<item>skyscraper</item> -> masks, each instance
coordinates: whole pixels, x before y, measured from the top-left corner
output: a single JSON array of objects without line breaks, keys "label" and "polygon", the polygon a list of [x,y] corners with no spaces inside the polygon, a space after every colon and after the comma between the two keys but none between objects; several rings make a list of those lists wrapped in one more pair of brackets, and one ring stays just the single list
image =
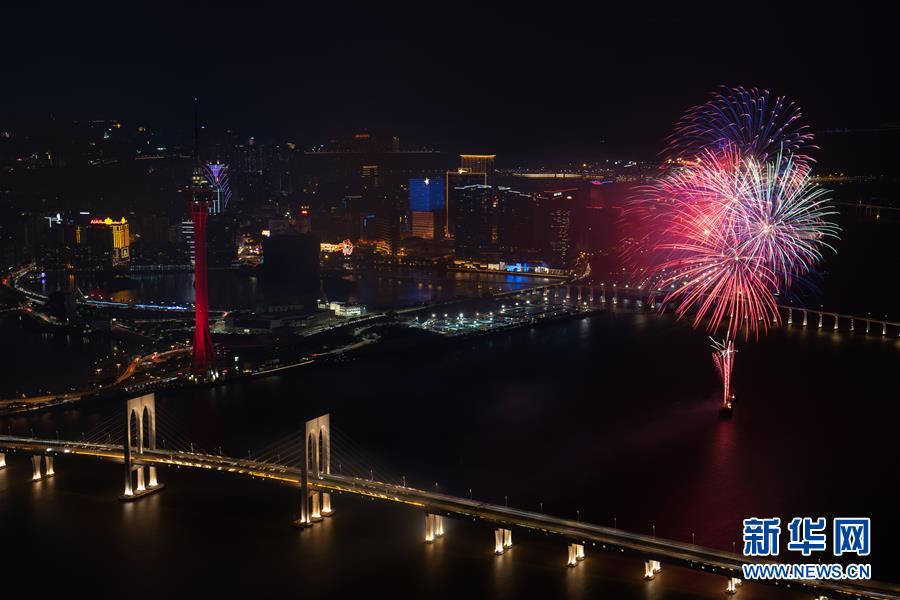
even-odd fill
[{"label": "skyscraper", "polygon": [[495,155],[460,154],[460,167],[454,171],[447,171],[445,175],[445,222],[446,232],[449,237],[454,237],[456,220],[455,215],[457,204],[456,194],[458,190],[471,185],[489,185],[493,184],[494,163]]},{"label": "skyscraper", "polygon": [[456,257],[460,259],[476,259],[481,258],[484,252],[489,249],[492,243],[492,223],[493,191],[491,186],[478,184],[455,188],[457,203],[454,218],[455,241],[454,245]]},{"label": "skyscraper", "polygon": [[575,198],[578,193],[577,188],[569,188],[544,191],[540,194],[542,215],[547,225],[546,249],[549,266],[558,269],[567,269],[572,267],[575,257],[574,240]]},{"label": "skyscraper", "polygon": [[426,178],[409,178],[409,205],[411,224],[411,232],[413,236],[425,239],[443,239],[444,211],[445,194],[443,179]]},{"label": "skyscraper", "polygon": [[444,195],[444,182],[439,179],[427,178],[413,178],[409,179],[409,210],[421,212],[430,211],[435,211],[443,209],[445,200]]}]

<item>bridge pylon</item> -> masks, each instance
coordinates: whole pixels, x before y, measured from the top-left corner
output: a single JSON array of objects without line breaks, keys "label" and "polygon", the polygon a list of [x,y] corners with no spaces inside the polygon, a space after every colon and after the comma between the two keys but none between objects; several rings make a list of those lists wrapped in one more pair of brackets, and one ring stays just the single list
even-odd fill
[{"label": "bridge pylon", "polygon": [[326,414],[305,422],[305,439],[301,472],[301,497],[300,518],[293,523],[299,527],[307,527],[333,514],[330,494],[311,490],[309,482],[310,478],[318,478],[325,474],[331,474],[330,423],[330,415]]},{"label": "bridge pylon", "polygon": [[[157,425],[155,398],[155,394],[151,394],[127,399],[125,403],[125,433],[123,445],[123,451],[125,471],[125,482],[124,491],[119,500],[130,501],[161,490],[164,486],[158,482],[156,467],[134,464],[135,459],[140,457],[146,449],[155,450]],[[149,477],[145,477],[147,468],[149,472]]]}]

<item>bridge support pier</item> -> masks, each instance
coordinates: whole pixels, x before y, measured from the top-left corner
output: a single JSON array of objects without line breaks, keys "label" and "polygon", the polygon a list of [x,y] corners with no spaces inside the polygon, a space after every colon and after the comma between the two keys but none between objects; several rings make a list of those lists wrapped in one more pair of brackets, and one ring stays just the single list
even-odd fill
[{"label": "bridge support pier", "polygon": [[425,543],[429,544],[434,542],[435,538],[435,515],[430,514],[426,512],[425,519]]},{"label": "bridge support pier", "polygon": [[865,333],[868,334],[869,334],[870,330],[870,324],[871,324],[869,320],[866,320],[866,324]]},{"label": "bridge support pier", "polygon": [[882,323],[882,335],[885,336],[886,334],[886,323]]},{"label": "bridge support pier", "polygon": [[852,333],[855,329],[855,325],[854,318],[851,317],[850,322],[850,330]]},{"label": "bridge support pier", "polygon": [[[53,457],[48,455],[33,455],[32,460],[33,472],[32,481],[37,481],[54,476],[55,473],[54,468]],[[45,468],[42,473],[42,459],[44,462]]]},{"label": "bridge support pier", "polygon": [[508,549],[512,547],[512,541],[511,530],[501,528],[495,530],[495,543],[494,554],[501,555]]},{"label": "bridge support pier", "polygon": [[818,315],[818,329],[822,329],[823,323],[823,316],[821,312],[819,312]]},{"label": "bridge support pier", "polygon": [[808,314],[806,310],[804,310],[803,313],[803,319],[802,326],[805,327],[807,326],[808,322]]},{"label": "bridge support pier", "polygon": [[838,331],[839,318],[837,314],[835,314],[834,317],[835,317],[834,330],[834,331]]},{"label": "bridge support pier", "polygon": [[331,494],[327,493],[322,493],[322,502],[321,513],[323,517],[328,517],[332,516],[333,512],[331,505]]},{"label": "bridge support pier", "polygon": [[323,519],[321,512],[320,505],[320,492],[313,492],[311,500],[312,502],[312,507],[311,520],[314,522],[322,521]]},{"label": "bridge support pier", "polygon": [[645,568],[644,579],[650,580],[654,579],[656,575],[661,571],[661,566],[659,561],[654,560],[645,561]]},{"label": "bridge support pier", "polygon": [[5,455],[4,453],[0,453],[0,469],[2,469],[6,467],[6,462]]},{"label": "bridge support pier", "polygon": [[573,567],[585,559],[584,546],[580,544],[573,543],[568,545],[567,564],[568,567]]},{"label": "bridge support pier", "polygon": [[791,325],[793,322],[793,318],[792,320],[793,314],[793,310],[794,309],[790,308],[788,310],[788,314],[787,325]]},{"label": "bridge support pier", "polygon": [[434,528],[434,534],[436,538],[443,537],[445,533],[444,528],[443,516],[435,515]]},{"label": "bridge support pier", "polygon": [[726,594],[734,594],[737,592],[737,588],[741,586],[742,580],[738,578],[732,577],[728,579],[726,586]]}]

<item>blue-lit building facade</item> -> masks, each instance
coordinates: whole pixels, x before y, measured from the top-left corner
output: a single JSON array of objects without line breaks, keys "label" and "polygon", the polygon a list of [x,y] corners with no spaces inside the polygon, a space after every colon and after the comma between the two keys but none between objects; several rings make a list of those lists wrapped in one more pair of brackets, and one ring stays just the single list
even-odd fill
[{"label": "blue-lit building facade", "polygon": [[444,238],[444,226],[445,191],[444,182],[439,178],[410,178],[409,183],[409,203],[411,234],[415,237],[432,240]]}]

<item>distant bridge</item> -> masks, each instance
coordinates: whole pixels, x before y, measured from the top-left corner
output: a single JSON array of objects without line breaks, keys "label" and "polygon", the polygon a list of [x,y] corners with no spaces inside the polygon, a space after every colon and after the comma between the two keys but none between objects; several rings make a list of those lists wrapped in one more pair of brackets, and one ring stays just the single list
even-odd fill
[{"label": "distant bridge", "polygon": [[[724,577],[726,593],[734,593],[741,584],[742,564],[763,561],[713,549],[529,511],[454,496],[376,480],[332,473],[331,420],[327,414],[306,422],[303,436],[263,458],[238,458],[184,449],[161,449],[157,447],[157,413],[154,394],[125,400],[125,435],[121,444],[111,442],[51,440],[9,435],[0,435],[0,468],[6,467],[6,454],[21,454],[31,457],[34,482],[55,475],[57,458],[89,458],[124,465],[124,489],[120,500],[133,501],[164,489],[156,471],[163,466],[215,471],[290,485],[300,489],[299,515],[295,525],[304,529],[332,514],[332,495],[344,493],[361,496],[384,502],[403,504],[423,512],[425,524],[424,542],[433,544],[444,535],[444,518],[459,518],[478,521],[494,530],[492,550],[500,555],[512,546],[512,532],[538,532],[555,536],[567,547],[566,564],[573,568],[586,558],[585,548],[630,554],[644,562],[643,578],[652,579],[661,571],[663,563],[680,566]],[[825,594],[880,599],[898,598],[900,586],[872,581],[795,581],[791,584],[820,596]],[[775,584],[772,580],[754,583]]]},{"label": "distant bridge", "polygon": [[[497,293],[492,296],[499,299],[508,297],[528,299],[537,295],[556,302],[572,303],[587,306],[603,306],[632,305],[639,308],[658,309],[659,303],[647,289],[635,286],[612,284],[589,285],[574,283],[554,283],[525,289],[513,290]],[[852,315],[823,309],[806,308],[789,305],[777,305],[781,321],[775,325],[807,327],[825,330],[854,332],[858,329],[866,334],[896,337],[900,337],[900,322],[869,316]]]}]

